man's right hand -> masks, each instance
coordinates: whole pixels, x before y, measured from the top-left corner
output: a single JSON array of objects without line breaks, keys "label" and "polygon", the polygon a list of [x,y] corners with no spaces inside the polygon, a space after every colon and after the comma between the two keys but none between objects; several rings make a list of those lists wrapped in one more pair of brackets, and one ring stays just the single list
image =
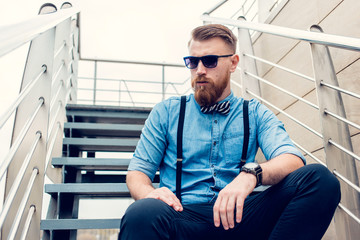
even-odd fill
[{"label": "man's right hand", "polygon": [[169,189],[165,187],[160,188],[156,189],[155,189],[147,195],[146,196],[145,198],[152,198],[161,200],[166,203],[170,206],[174,208],[174,210],[179,211],[183,211],[183,208],[179,200],[173,192]]}]

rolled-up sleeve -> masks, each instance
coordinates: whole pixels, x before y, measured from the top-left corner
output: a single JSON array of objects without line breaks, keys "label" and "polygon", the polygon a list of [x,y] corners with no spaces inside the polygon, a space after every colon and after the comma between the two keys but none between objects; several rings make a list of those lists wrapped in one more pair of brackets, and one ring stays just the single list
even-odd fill
[{"label": "rolled-up sleeve", "polygon": [[137,145],[135,152],[128,168],[129,171],[140,171],[145,173],[152,181],[156,173],[163,158],[164,154],[167,144],[166,138],[168,126],[168,114],[166,105],[166,101],[158,104],[154,107],[145,123],[144,127],[141,134],[140,139]]},{"label": "rolled-up sleeve", "polygon": [[301,158],[305,165],[306,161],[302,154],[294,145],[284,127],[283,123],[276,117],[274,113],[265,106],[261,104],[258,101],[254,100],[254,107],[255,116],[257,127],[257,136],[259,145],[264,154],[265,158],[268,160],[276,157],[282,154],[289,153],[297,156]]}]

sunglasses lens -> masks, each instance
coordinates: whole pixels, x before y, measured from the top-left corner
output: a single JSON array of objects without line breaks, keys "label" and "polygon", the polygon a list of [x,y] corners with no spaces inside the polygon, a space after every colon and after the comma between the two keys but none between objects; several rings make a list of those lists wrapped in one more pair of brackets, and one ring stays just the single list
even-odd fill
[{"label": "sunglasses lens", "polygon": [[204,64],[205,67],[210,68],[215,68],[217,66],[217,62],[218,58],[217,56],[213,56],[209,55],[211,56],[205,56],[201,58],[203,59],[201,59],[203,64]]},{"label": "sunglasses lens", "polygon": [[185,64],[189,69],[193,69],[197,67],[199,62],[199,59],[195,57],[185,57],[184,60],[185,60]]}]

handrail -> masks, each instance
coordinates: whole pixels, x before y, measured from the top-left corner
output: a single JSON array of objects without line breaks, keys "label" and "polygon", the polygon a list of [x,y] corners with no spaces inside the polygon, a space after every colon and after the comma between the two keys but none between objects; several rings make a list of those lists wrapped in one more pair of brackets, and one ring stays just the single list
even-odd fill
[{"label": "handrail", "polygon": [[285,115],[298,124],[311,132],[319,137],[323,139],[323,136],[319,133],[305,124],[302,123],[302,122],[295,118],[290,115],[284,111],[272,104],[263,98],[262,98],[256,94],[248,90],[246,90],[248,93],[252,95],[256,98],[262,101],[275,109]]},{"label": "handrail", "polygon": [[46,173],[46,170],[50,161],[51,155],[52,155],[56,140],[58,136],[59,132],[60,129],[61,131],[61,123],[59,122],[56,123],[57,127],[55,132],[53,136],[49,145],[45,159],[45,164],[44,173]]},{"label": "handrail", "polygon": [[[137,102],[139,101],[135,102],[135,105],[137,104],[148,105],[154,105],[158,103],[159,102]],[[108,103],[114,103],[114,101],[108,100],[97,100],[97,102]],[[88,99],[78,99],[79,102],[92,102],[92,100]],[[129,103],[133,104],[134,102],[126,101],[122,101],[122,103]]]},{"label": "handrail", "polygon": [[246,56],[262,62],[270,65],[283,70],[287,72],[303,78],[312,82],[316,82],[315,81],[314,79],[310,77],[295,71],[285,67],[271,62],[261,58],[248,54],[244,54],[244,56]]},{"label": "handrail", "polygon": [[50,107],[50,113],[53,108],[58,98],[61,91],[64,86],[64,81],[62,80],[60,80],[60,82],[56,92],[54,96],[51,100]]},{"label": "handrail", "polygon": [[84,61],[94,61],[101,62],[120,63],[130,64],[149,65],[161,66],[174,67],[179,67],[183,68],[185,67],[184,64],[174,63],[165,62],[145,61],[139,61],[123,60],[107,59],[97,58],[93,59],[87,58],[82,58],[79,60]]},{"label": "handrail", "polygon": [[22,130],[20,132],[17,138],[14,142],[8,154],[7,154],[0,167],[0,180],[2,179],[14,155],[18,149],[25,136],[36,116],[42,106],[43,106],[44,102],[44,98],[40,98],[35,110],[31,116],[28,119]]},{"label": "handrail", "polygon": [[241,89],[243,88],[242,85],[232,79],[230,79],[230,82]]},{"label": "handrail", "polygon": [[345,90],[339,87],[331,85],[331,84],[326,83],[323,81],[320,82],[321,85],[326,86],[332,89],[343,93],[356,98],[359,99],[360,99],[360,95],[347,90]]},{"label": "handrail", "polygon": [[313,159],[320,164],[326,167],[328,166],[318,158],[308,151],[303,147],[299,144],[294,141],[293,139],[292,141],[296,147],[297,147],[304,152]]},{"label": "handrail", "polygon": [[73,8],[63,9],[57,12],[49,14],[39,15],[29,20],[14,24],[2,27],[0,27],[0,57],[8,53],[25,44],[38,36],[42,33],[54,27],[68,18],[80,12],[79,8],[71,7]]},{"label": "handrail", "polygon": [[350,181],[338,172],[335,170],[333,170],[333,174],[338,177],[343,181],[346,183],[359,193],[360,193],[360,187],[357,186]]},{"label": "handrail", "polygon": [[360,130],[360,125],[359,125],[344,118],[340,116],[338,116],[338,115],[328,111],[327,109],[324,109],[324,113],[329,115],[341,121],[346,123],[351,126]]},{"label": "handrail", "polygon": [[306,41],[312,43],[325,45],[333,47],[341,48],[351,50],[360,51],[360,39],[329,34],[316,32],[312,32],[284,27],[267,24],[257,23],[228,19],[223,18],[211,17],[207,15],[202,15],[201,18],[202,20],[210,22],[215,22],[227,25],[235,26],[241,28],[257,31],[274,35],[293,39],[297,40]]},{"label": "handrail", "polygon": [[34,86],[41,77],[47,70],[47,68],[44,64],[42,67],[42,71],[36,76],[34,80],[27,85],[21,92],[17,98],[10,106],[0,118],[0,129],[2,128],[9,118],[19,105],[22,101],[29,93]]},{"label": "handrail", "polygon": [[360,156],[359,156],[352,152],[348,150],[339,144],[330,139],[329,138],[328,142],[333,145],[337,148],[349,155],[359,161],[360,161]]},{"label": "handrail", "polygon": [[246,16],[249,12],[253,6],[256,2],[256,0],[253,0],[253,1],[248,9],[245,13],[244,15]]},{"label": "handrail", "polygon": [[0,215],[0,228],[1,228],[4,222],[14,198],[17,191],[24,176],[24,174],[34,153],[34,152],[41,137],[41,133],[38,132],[30,149],[15,179],[6,199],[3,208],[3,210]]},{"label": "handrail", "polygon": [[33,216],[36,210],[36,206],[32,205],[31,205],[29,209],[29,211],[27,217],[25,221],[24,227],[21,235],[20,240],[26,240],[27,235],[31,222]]},{"label": "handrail", "polygon": [[340,208],[344,211],[359,224],[360,224],[360,219],[353,214],[350,210],[346,208],[343,204],[339,203],[338,207],[339,205],[339,209]]},{"label": "handrail", "polygon": [[58,68],[52,78],[53,83],[54,81],[55,80],[56,80],[61,71],[65,66],[65,62],[66,61],[62,60],[62,63]]},{"label": "handrail", "polygon": [[[152,81],[134,80],[129,80],[119,79],[107,78],[103,78],[97,77],[96,80],[107,81],[115,81],[113,82],[125,81],[131,83],[139,83],[156,84],[164,84],[160,81]],[[165,83],[170,83],[176,85],[182,85],[187,81],[190,79],[188,78],[183,82],[178,83],[176,82],[167,82]],[[95,79],[92,77],[78,77],[78,79],[91,80]]]},{"label": "handrail", "polygon": [[15,235],[20,223],[22,214],[26,206],[26,204],[30,195],[32,187],[33,187],[36,177],[39,172],[40,171],[36,168],[34,168],[31,175],[29,182],[26,189],[24,193],[24,196],[18,207],[18,210],[15,217],[15,221],[14,221],[9,233],[8,238],[9,239],[14,239]]},{"label": "handrail", "polygon": [[[97,88],[96,91],[105,92],[114,92],[127,93],[129,92],[128,90],[124,90],[108,89],[101,89]],[[153,94],[158,95],[164,93],[161,91],[162,92],[158,91],[151,91],[153,92],[145,91],[130,91],[133,93],[149,94]],[[78,88],[78,90],[89,91],[93,91],[93,88]]]},{"label": "handrail", "polygon": [[211,15],[210,14],[212,13],[228,1],[229,0],[223,0],[219,2],[215,5],[205,12],[203,14]]},{"label": "handrail", "polygon": [[66,46],[66,42],[65,40],[58,50],[55,51],[54,58],[56,58],[61,52],[65,47]]},{"label": "handrail", "polygon": [[48,129],[48,131],[47,140],[51,134],[56,123],[56,119],[57,119],[61,109],[61,107],[63,104],[61,100],[59,101],[58,102],[57,108],[51,121],[49,124]]},{"label": "handrail", "polygon": [[290,92],[283,88],[279,87],[278,86],[263,78],[256,76],[256,75],[249,72],[245,71],[245,74],[247,74],[252,77],[271,86],[279,90],[284,93],[285,93],[294,98],[318,110],[319,110],[319,106],[316,105],[307,100],[303,99],[303,98],[296,95]]}]

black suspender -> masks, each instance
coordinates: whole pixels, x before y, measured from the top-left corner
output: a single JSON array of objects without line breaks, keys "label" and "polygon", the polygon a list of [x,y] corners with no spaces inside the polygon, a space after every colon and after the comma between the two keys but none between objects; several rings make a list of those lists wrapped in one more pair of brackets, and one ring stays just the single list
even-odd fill
[{"label": "black suspender", "polygon": [[[178,126],[177,137],[177,153],[176,176],[176,194],[177,198],[181,201],[181,180],[182,170],[183,150],[182,146],[183,138],[183,128],[185,112],[186,104],[186,96],[181,96],[180,110]],[[245,100],[244,99],[243,110],[244,135],[243,150],[240,165],[240,172],[242,167],[245,164],[247,156],[247,151],[249,143],[249,126],[248,105],[249,101]]]},{"label": "black suspender", "polygon": [[178,127],[177,136],[177,152],[176,181],[176,194],[177,198],[181,201],[181,185],[182,165],[183,155],[182,151],[183,149],[182,145],[183,137],[183,128],[185,112],[186,104],[186,96],[181,96],[180,112],[179,117]]},{"label": "black suspender", "polygon": [[244,100],[243,107],[243,115],[244,133],[244,138],[242,154],[240,165],[240,172],[241,170],[241,169],[246,162],[248,146],[249,142],[249,121],[248,106],[249,102],[248,100]]}]

